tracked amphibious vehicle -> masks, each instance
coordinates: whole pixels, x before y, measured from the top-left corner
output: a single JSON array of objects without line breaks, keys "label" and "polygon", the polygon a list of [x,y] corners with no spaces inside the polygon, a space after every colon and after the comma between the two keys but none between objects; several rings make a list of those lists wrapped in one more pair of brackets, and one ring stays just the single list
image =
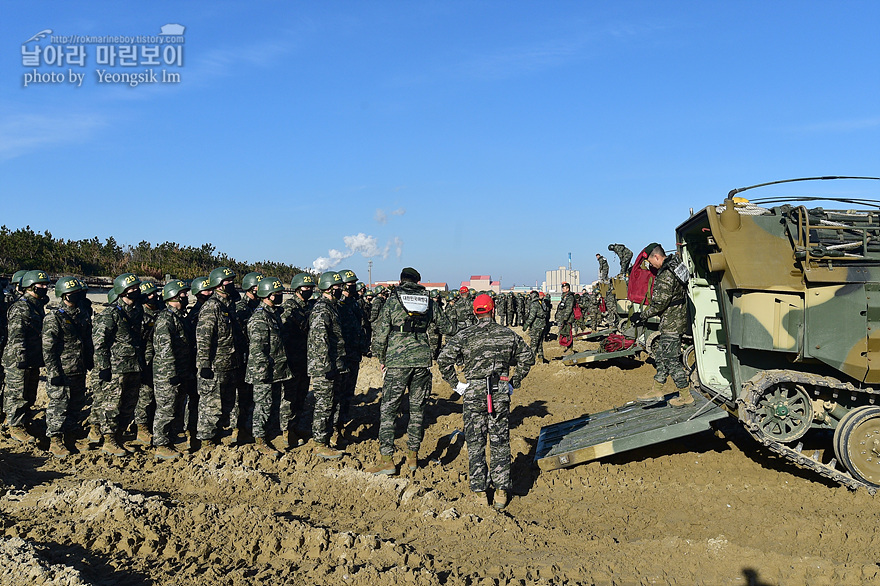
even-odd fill
[{"label": "tracked amphibious vehicle", "polygon": [[[851,488],[866,487],[872,494],[880,485],[880,200],[804,197],[745,201],[738,194],[770,183],[730,191],[722,206],[709,206],[693,215],[675,230],[678,250],[689,269],[688,308],[694,343],[687,359],[696,362],[691,381],[702,396],[683,418],[669,418],[669,422],[646,426],[646,422],[663,420],[663,409],[652,416],[647,408],[613,418],[618,409],[543,428],[535,459],[547,470],[580,462],[708,429],[722,410],[738,418],[753,437],[770,450],[794,464]],[[831,179],[880,179],[871,177],[821,177],[779,181],[772,184]],[[802,438],[813,429],[812,433],[809,450],[803,448]]]}]

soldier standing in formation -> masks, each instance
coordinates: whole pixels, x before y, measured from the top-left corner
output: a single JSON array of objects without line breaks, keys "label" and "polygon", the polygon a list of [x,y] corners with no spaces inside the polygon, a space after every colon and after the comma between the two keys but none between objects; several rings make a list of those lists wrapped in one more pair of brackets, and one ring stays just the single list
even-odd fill
[{"label": "soldier standing in formation", "polygon": [[685,285],[688,279],[688,270],[677,253],[667,256],[662,246],[657,243],[652,243],[644,249],[648,262],[657,272],[649,305],[641,315],[634,314],[633,324],[639,324],[652,317],[660,316],[659,335],[653,344],[655,365],[657,370],[651,390],[644,395],[637,398],[641,402],[649,404],[662,401],[664,394],[662,390],[668,376],[672,377],[680,396],[669,400],[669,406],[682,407],[693,403],[694,399],[690,391],[688,377],[680,359],[681,337],[687,326],[687,314],[685,302]]},{"label": "soldier standing in formation", "polygon": [[164,303],[155,284],[148,282],[142,282],[140,286],[140,295],[143,305],[142,345],[143,353],[143,361],[141,375],[141,383],[138,400],[135,410],[134,420],[137,430],[137,437],[133,443],[143,446],[150,446],[152,442],[150,430],[155,407],[153,373],[153,363],[155,351],[153,341],[155,322],[159,313],[164,307]]},{"label": "soldier standing in formation", "polygon": [[[534,363],[534,354],[524,341],[510,329],[496,324],[491,318],[495,306],[490,296],[484,294],[476,297],[473,303],[473,310],[478,322],[465,332],[460,332],[449,339],[437,360],[443,378],[455,389],[460,385],[455,369],[455,364],[462,364],[467,387],[463,389],[463,415],[469,463],[469,486],[480,502],[488,505],[487,489],[490,476],[495,489],[494,508],[501,509],[507,505],[512,487],[510,477],[511,460],[509,434],[510,393],[520,385]],[[486,462],[486,451],[487,435],[490,449],[490,468]],[[515,373],[510,375],[510,368],[515,366]]]},{"label": "soldier standing in formation", "polygon": [[[184,401],[197,402],[195,367],[195,328],[186,315],[189,288],[184,281],[176,280],[168,283],[163,288],[162,295],[167,307],[157,315],[153,338],[155,352],[153,363],[153,377],[156,408],[153,424],[153,443],[157,448],[155,455],[156,459],[173,460],[181,455],[173,446],[172,437],[184,429],[183,415]],[[196,405],[191,405],[188,410],[192,415],[197,412]]]},{"label": "soldier standing in formation", "polygon": [[96,395],[92,409],[98,413],[98,421],[103,440],[102,451],[113,456],[125,456],[128,452],[122,445],[121,434],[132,422],[139,395],[141,382],[143,309],[140,300],[140,280],[134,274],[125,273],[115,278],[112,292],[116,300],[98,316],[94,333],[95,353],[95,366],[99,369],[98,378],[103,384],[99,386],[101,396]]},{"label": "soldier standing in formation", "polygon": [[543,350],[543,342],[544,334],[549,316],[549,312],[544,305],[539,296],[538,292],[533,290],[529,295],[529,299],[528,312],[523,326],[524,330],[528,332],[530,342],[529,345],[538,360],[539,358],[542,363],[546,362]]},{"label": "soldier standing in formation", "polygon": [[286,447],[297,447],[305,443],[306,434],[301,435],[298,429],[300,414],[304,406],[310,383],[307,358],[308,348],[309,316],[315,302],[312,298],[316,279],[306,271],[295,275],[291,282],[291,288],[294,292],[290,298],[284,301],[282,318],[287,346],[288,360],[292,375],[291,379],[285,384],[280,416]]},{"label": "soldier standing in formation", "polygon": [[[211,272],[208,279],[208,287],[214,292],[200,308],[196,324],[197,364],[199,371],[199,394],[197,440],[217,444],[220,427],[229,423],[236,397],[240,395],[239,388],[244,381],[243,370],[246,351],[244,334],[236,316],[236,309],[231,296],[235,289],[234,283],[235,273],[227,267],[220,267]],[[238,406],[247,413],[252,412],[252,403]]]},{"label": "soldier standing in formation", "polygon": [[[230,426],[236,427],[233,432],[235,442],[239,444],[247,443],[250,439],[250,431],[252,414],[253,386],[242,380],[236,389],[237,393],[233,400],[232,410],[230,416]],[[264,275],[259,272],[249,272],[242,279],[242,289],[245,295],[235,303],[236,318],[239,324],[244,339],[243,346],[246,351],[248,347],[247,332],[247,323],[260,303],[260,299],[256,293],[258,284]],[[247,365],[247,354],[242,361]]]},{"label": "soldier standing in formation", "polygon": [[44,365],[41,334],[45,314],[44,307],[48,300],[48,288],[50,281],[45,271],[29,271],[22,277],[21,284],[22,294],[13,304],[8,313],[8,339],[3,355],[3,364],[6,376],[6,387],[4,391],[4,409],[12,438],[22,443],[31,443],[35,439],[26,431],[33,415],[31,411],[36,399],[40,368]]},{"label": "soldier standing in formation", "polygon": [[344,270],[339,272],[343,281],[342,294],[338,304],[339,323],[345,343],[346,367],[346,372],[342,380],[340,391],[338,413],[334,415],[334,425],[340,445],[345,442],[346,427],[350,422],[351,417],[350,413],[355,394],[360,363],[368,348],[362,327],[362,319],[361,308],[357,300],[357,276],[352,270]]},{"label": "soldier standing in formation", "polygon": [[496,298],[496,314],[498,319],[498,323],[503,326],[507,326],[508,321],[507,318],[508,295],[505,293],[503,293]]},{"label": "soldier standing in formation", "polygon": [[281,317],[284,287],[280,279],[272,277],[263,277],[257,287],[257,296],[262,300],[247,323],[247,334],[249,342],[247,369],[245,380],[252,385],[254,406],[253,411],[253,433],[258,451],[264,455],[277,456],[278,452],[268,441],[268,427],[271,414],[279,411],[283,384],[293,378],[288,363]]},{"label": "soldier standing in formation", "polygon": [[406,267],[400,273],[400,283],[381,312],[374,331],[373,353],[385,374],[380,407],[381,414],[379,431],[380,463],[369,471],[375,474],[394,475],[397,468],[393,460],[395,420],[405,391],[409,388],[409,423],[407,433],[407,449],[406,464],[411,471],[417,470],[418,454],[424,432],[423,417],[425,404],[431,390],[432,377],[430,370],[432,355],[428,335],[429,324],[436,322],[441,333],[451,334],[451,327],[439,321],[443,318],[437,313],[425,287],[419,284],[420,274],[414,268]]},{"label": "soldier standing in formation", "polygon": [[337,409],[343,376],[346,371],[345,345],[338,317],[338,301],[342,295],[342,279],[338,272],[326,271],[320,275],[318,282],[321,295],[312,308],[309,319],[308,350],[308,373],[311,378],[311,386],[315,401],[312,430],[316,455],[325,459],[336,459],[342,456],[344,452],[329,446],[333,413]]},{"label": "soldier standing in formation", "polygon": [[81,309],[86,287],[75,277],[63,277],[56,282],[55,295],[62,300],[59,307],[48,314],[43,321],[42,334],[42,351],[46,368],[48,405],[46,409],[46,433],[50,440],[50,453],[54,456],[60,458],[70,455],[64,436],[79,427],[86,400],[86,374],[93,366],[93,345],[90,315]]}]

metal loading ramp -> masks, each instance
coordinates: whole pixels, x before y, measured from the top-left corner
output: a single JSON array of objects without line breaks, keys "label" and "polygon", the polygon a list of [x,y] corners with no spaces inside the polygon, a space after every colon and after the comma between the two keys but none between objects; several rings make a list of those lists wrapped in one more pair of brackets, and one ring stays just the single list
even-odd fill
[{"label": "metal loading ramp", "polygon": [[666,401],[678,393],[666,396],[662,402],[647,406],[637,402],[632,402],[620,407],[543,427],[540,432],[535,459],[541,470],[552,470],[566,467],[697,433],[711,429],[711,423],[725,418],[730,415],[719,405],[712,402],[694,391],[695,403],[682,408],[669,407]]}]

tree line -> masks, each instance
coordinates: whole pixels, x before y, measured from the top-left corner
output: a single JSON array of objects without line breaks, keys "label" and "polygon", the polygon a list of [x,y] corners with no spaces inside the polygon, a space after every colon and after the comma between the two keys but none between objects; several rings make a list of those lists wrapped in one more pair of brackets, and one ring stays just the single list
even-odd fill
[{"label": "tree line", "polygon": [[223,253],[217,253],[213,244],[207,243],[200,247],[184,246],[172,241],[154,245],[144,240],[135,246],[121,245],[111,236],[102,243],[97,237],[80,240],[56,239],[48,230],[41,233],[33,231],[30,226],[12,231],[4,225],[0,227],[0,273],[10,274],[21,269],[41,269],[54,275],[99,276],[114,276],[128,272],[161,280],[168,274],[181,279],[190,279],[207,274],[216,267],[226,266],[234,270],[240,277],[249,272],[256,271],[279,278],[288,283],[296,273],[304,272],[301,268],[272,261],[252,263],[240,262]]}]

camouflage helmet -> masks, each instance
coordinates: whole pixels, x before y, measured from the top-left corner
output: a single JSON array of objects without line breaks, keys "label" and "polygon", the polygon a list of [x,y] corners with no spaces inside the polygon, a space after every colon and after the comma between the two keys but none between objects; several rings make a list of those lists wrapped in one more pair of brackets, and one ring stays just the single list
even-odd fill
[{"label": "camouflage helmet", "polygon": [[284,286],[280,279],[275,277],[265,277],[257,284],[257,296],[261,298],[266,298],[275,293],[282,292],[284,291]]},{"label": "camouflage helmet", "polygon": [[248,291],[254,287],[256,287],[264,275],[259,272],[250,272],[245,275],[242,279],[241,287],[244,291]]},{"label": "camouflage helmet", "polygon": [[145,297],[153,293],[159,291],[155,283],[145,281],[140,283],[140,291],[142,296]]},{"label": "camouflage helmet", "polygon": [[334,285],[341,285],[343,282],[341,275],[337,272],[333,271],[326,271],[320,275],[318,282],[318,286],[321,291],[325,291],[329,289]]},{"label": "camouflage helmet", "polygon": [[470,297],[472,297],[476,296],[476,290],[472,287],[470,287],[467,292]]},{"label": "camouflage helmet", "polygon": [[382,285],[376,285],[374,289],[374,293],[377,295],[382,293],[385,289],[386,288]]},{"label": "camouflage helmet", "polygon": [[80,280],[71,276],[66,276],[57,280],[55,286],[55,296],[59,298],[63,297],[64,294],[80,291],[86,289]]},{"label": "camouflage helmet", "polygon": [[47,272],[38,270],[34,270],[26,272],[21,281],[21,289],[27,289],[32,286],[39,283],[50,284],[50,280]]},{"label": "camouflage helmet", "polygon": [[362,292],[367,289],[365,284],[364,283],[359,281],[356,286],[356,288],[358,292]]},{"label": "camouflage helmet", "polygon": [[229,280],[234,279],[236,275],[234,271],[227,267],[219,267],[219,268],[212,270],[208,278],[208,288],[214,288],[220,285],[225,280]]},{"label": "camouflage helmet", "polygon": [[357,282],[358,278],[354,272],[350,270],[343,270],[338,272],[341,277],[343,283],[348,284],[352,283]]},{"label": "camouflage helmet", "polygon": [[432,299],[438,299],[440,296],[440,291],[436,289],[432,290],[431,290],[429,294]]},{"label": "camouflage helmet", "polygon": [[118,294],[112,289],[107,293],[108,304],[112,304],[116,302],[118,298]]},{"label": "camouflage helmet", "polygon": [[191,292],[195,295],[209,288],[208,284],[209,282],[208,276],[201,276],[193,279],[191,283]]},{"label": "camouflage helmet", "polygon": [[454,302],[457,297],[457,292],[455,291],[448,291],[446,295],[448,301],[452,301]]},{"label": "camouflage helmet", "polygon": [[162,291],[162,297],[164,301],[168,301],[178,296],[182,292],[191,290],[184,280],[173,280],[165,284]]},{"label": "camouflage helmet", "polygon": [[315,277],[311,274],[305,271],[295,274],[291,282],[291,289],[295,290],[301,287],[313,287],[316,285],[316,281]]},{"label": "camouflage helmet", "polygon": [[19,270],[14,273],[11,280],[11,284],[20,286],[23,277],[29,270]]},{"label": "camouflage helmet", "polygon": [[141,282],[137,276],[131,273],[123,273],[115,278],[113,284],[113,290],[117,296],[122,295],[125,290],[133,286],[141,287]]}]

